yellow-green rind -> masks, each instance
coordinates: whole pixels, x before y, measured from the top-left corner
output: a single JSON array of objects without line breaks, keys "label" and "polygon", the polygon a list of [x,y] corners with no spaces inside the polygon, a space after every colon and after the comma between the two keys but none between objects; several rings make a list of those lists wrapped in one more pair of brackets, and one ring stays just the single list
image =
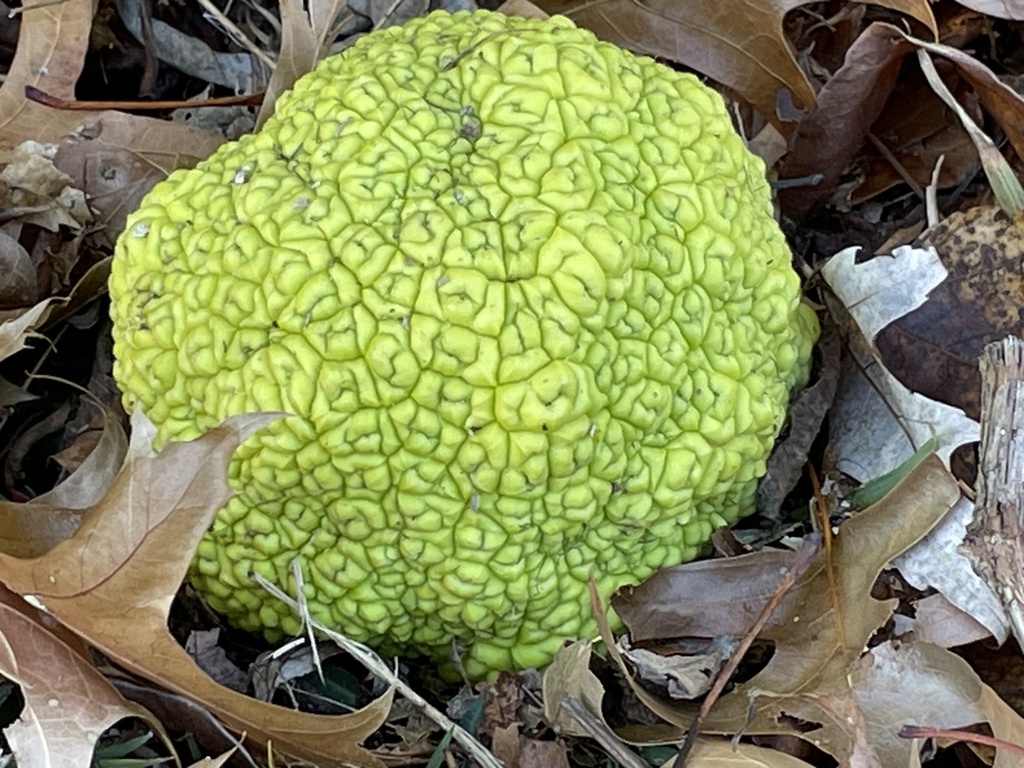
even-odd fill
[{"label": "yellow-green rind", "polygon": [[432,15],[364,37],[299,81],[261,131],[224,146],[193,170],[175,172],[146,197],[117,244],[110,283],[117,377],[129,404],[139,402],[165,440],[192,438],[233,413],[280,409],[295,415],[263,429],[237,450],[230,473],[238,494],[220,513],[201,545],[190,576],[214,606],[241,627],[288,634],[300,629],[296,618],[251,581],[252,570],[291,590],[290,562],[298,556],[311,613],[350,636],[395,651],[446,656],[453,637],[463,641],[470,675],[545,663],[564,640],[594,633],[585,584],[592,571],[602,594],[697,555],[714,529],[747,514],[793,388],[805,380],[817,325],[801,301],[787,246],[774,220],[762,166],[734,133],[720,97],[695,79],[601,41],[562,17],[533,21],[482,11]]}]

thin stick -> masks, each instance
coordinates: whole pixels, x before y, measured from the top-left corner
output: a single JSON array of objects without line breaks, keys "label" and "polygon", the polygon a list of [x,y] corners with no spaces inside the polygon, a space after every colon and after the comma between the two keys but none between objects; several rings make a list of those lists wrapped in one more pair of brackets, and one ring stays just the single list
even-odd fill
[{"label": "thin stick", "polygon": [[147,110],[189,108],[212,106],[252,105],[261,103],[264,97],[264,93],[191,100],[118,101],[88,100],[68,100],[50,94],[33,86],[25,86],[25,95],[28,100],[56,109],[82,111],[117,110]]},{"label": "thin stick", "polygon": [[[402,695],[422,710],[425,715],[445,731],[451,730],[456,741],[484,768],[504,768],[501,762],[466,730],[451,720],[428,702],[400,678],[379,656],[366,646],[329,629],[314,618],[309,617],[310,625],[321,632],[363,665],[369,671],[396,689]],[[269,593],[298,613],[299,605],[297,601],[258,574],[252,572],[251,577]]]},{"label": "thin stick", "polygon": [[1024,746],[993,737],[960,729],[949,729],[912,725],[904,725],[897,734],[902,738],[942,738],[965,742],[981,744],[1008,751],[1020,755],[1024,755]]},{"label": "thin stick", "polygon": [[209,0],[198,0],[199,4],[231,35],[235,38],[238,43],[244,47],[266,65],[272,73],[275,68],[275,62],[261,49],[219,9]]},{"label": "thin stick", "polygon": [[604,722],[589,711],[580,699],[567,694],[562,701],[561,708],[590,734],[605,750],[616,761],[625,768],[650,768],[649,764],[638,756],[627,747]]},{"label": "thin stick", "polygon": [[811,533],[805,537],[793,563],[784,575],[774,593],[762,608],[759,614],[719,673],[688,730],[682,746],[673,763],[671,768],[683,768],[705,720],[744,656],[782,599],[806,571],[820,548],[822,539],[821,534]]}]

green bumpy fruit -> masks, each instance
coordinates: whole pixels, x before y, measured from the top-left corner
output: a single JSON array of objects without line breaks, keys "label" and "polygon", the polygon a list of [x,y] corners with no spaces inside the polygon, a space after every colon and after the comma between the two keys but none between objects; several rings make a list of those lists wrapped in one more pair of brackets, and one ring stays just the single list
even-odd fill
[{"label": "green bumpy fruit", "polygon": [[224,146],[194,169],[175,172],[147,196],[117,243],[110,284],[117,377],[129,408],[139,403],[165,440],[191,439],[235,413],[263,410],[293,413],[263,429],[238,448],[229,471],[236,492],[201,543],[190,577],[215,608],[243,628],[279,635],[300,631],[299,620],[252,582],[251,571],[294,591],[289,563],[297,557],[311,614],[324,623],[389,652],[425,653],[442,660],[458,638],[471,676],[547,663],[563,641],[595,632],[585,586],[592,571],[601,595],[697,556],[713,530],[748,513],[793,388],[805,382],[816,328],[773,213],[763,167],[735,134],[721,98],[692,77],[599,41],[564,18],[526,19],[481,12],[438,13],[366,36],[301,79],[260,131]]}]

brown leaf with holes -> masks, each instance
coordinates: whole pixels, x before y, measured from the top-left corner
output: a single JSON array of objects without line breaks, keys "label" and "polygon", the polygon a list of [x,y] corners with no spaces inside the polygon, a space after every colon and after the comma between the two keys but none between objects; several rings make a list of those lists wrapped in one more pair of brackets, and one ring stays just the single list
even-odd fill
[{"label": "brown leaf with holes", "polygon": [[[783,20],[787,12],[807,4],[809,0],[775,0],[753,3],[748,0],[721,0],[711,3],[694,0],[650,0],[642,4],[627,0],[599,0],[592,2],[577,0],[541,0],[537,5],[550,14],[563,14],[605,39],[637,52],[678,62],[705,75],[737,92],[777,126],[786,129],[786,125],[777,108],[783,91],[787,90],[806,110],[815,102],[814,92],[783,33]],[[905,14],[921,23],[935,36],[936,26],[929,4],[921,0],[883,0],[875,3]]]},{"label": "brown leaf with holes", "polygon": [[[718,700],[704,725],[711,733],[792,734],[809,740],[845,765],[862,758],[867,744],[870,753],[889,748],[888,733],[863,730],[853,711],[864,717],[849,679],[870,637],[890,618],[896,602],[875,600],[870,593],[880,571],[896,556],[921,538],[959,500],[959,486],[934,454],[916,467],[883,500],[845,522],[831,548],[820,551],[805,574],[785,596],[758,637],[775,645],[775,652],[763,670]],[[766,551],[705,564],[688,564],[659,571],[636,588],[624,589],[611,603],[632,633],[634,642],[686,636],[711,637],[744,632],[764,603],[764,594],[773,575],[775,584],[791,553]],[[692,722],[693,708],[661,699],[645,700],[660,716],[684,729]],[[719,563],[726,592],[712,582],[715,563]],[[809,732],[792,724],[800,721],[818,725]],[[709,595],[721,596],[720,605],[711,608]],[[750,577],[751,586],[746,590],[744,573]]]},{"label": "brown leaf with holes", "polygon": [[236,732],[245,732],[260,743],[272,741],[276,752],[321,763],[342,763],[379,768],[383,763],[359,745],[382,724],[391,706],[390,690],[364,709],[344,716],[311,715],[274,706],[220,686],[207,677],[171,635],[166,625],[172,600],[184,577],[198,542],[233,491],[227,480],[227,465],[240,442],[272,417],[265,415],[236,416],[195,441],[170,443],[157,455],[150,448],[156,429],[137,413],[126,462],[102,500],[84,512],[82,523],[74,533],[45,553],[24,559],[0,552],[0,582],[39,605],[66,626],[127,669],[204,704]]},{"label": "brown leaf with holes", "polygon": [[949,273],[946,279],[933,290],[925,304],[883,329],[876,338],[876,345],[886,366],[905,386],[930,398],[961,408],[972,418],[978,419],[980,410],[980,379],[978,359],[985,345],[1009,335],[1024,336],[1024,319],[1020,316],[1024,290],[1024,218],[1012,219],[996,207],[978,207],[954,214],[922,234],[916,245],[934,247]]}]

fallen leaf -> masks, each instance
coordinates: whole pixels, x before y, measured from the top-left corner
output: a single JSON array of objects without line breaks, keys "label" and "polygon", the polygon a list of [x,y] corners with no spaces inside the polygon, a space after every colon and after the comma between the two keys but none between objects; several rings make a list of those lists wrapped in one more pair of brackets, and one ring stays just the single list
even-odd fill
[{"label": "fallen leaf", "polygon": [[[796,562],[796,552],[788,549],[764,549],[754,553],[733,557],[698,561],[659,571],[639,585],[622,587],[612,598],[612,606],[629,629],[632,642],[637,643],[673,637],[689,637],[742,636],[777,589],[781,575]],[[704,633],[704,616],[714,612],[716,633],[709,635]]]},{"label": "fallen leaf", "polygon": [[[797,758],[775,750],[744,743],[732,744],[727,740],[704,738],[699,738],[691,750],[687,764],[695,768],[807,768],[810,764]],[[673,768],[674,758],[664,763],[660,768]]]},{"label": "fallen leaf", "polygon": [[87,49],[94,12],[92,0],[69,0],[53,4],[38,4],[22,13],[18,47],[5,80],[0,87],[0,147],[17,145],[26,140],[49,142],[59,139],[79,117],[73,113],[59,113],[26,99],[24,92],[25,86],[34,86],[58,98],[72,99]]},{"label": "fallen leaf", "polygon": [[507,768],[520,768],[519,761],[521,750],[521,738],[518,724],[514,723],[503,728],[494,729],[491,733],[491,751],[500,762]]},{"label": "fallen leaf", "polygon": [[142,718],[160,736],[173,755],[173,748],[159,721],[143,708],[126,700],[97,670],[88,658],[75,651],[50,631],[27,615],[28,607],[0,587],[0,674],[19,685],[25,702],[21,715],[6,729],[5,734],[20,768],[90,768],[97,741],[104,732],[122,719],[132,717]]},{"label": "fallen leaf", "polygon": [[962,497],[950,512],[918,543],[894,559],[893,563],[910,584],[919,590],[936,589],[954,605],[966,612],[989,631],[1001,645],[1010,634],[1010,623],[999,597],[974,569],[973,562],[964,551],[964,538],[974,515],[973,502]]},{"label": "fallen leaf", "polygon": [[327,46],[332,42],[338,15],[346,6],[346,0],[309,0],[308,6],[301,0],[278,0],[281,23],[281,43],[274,70],[266,89],[256,125],[261,126],[274,110],[277,98],[292,87],[298,78],[310,71],[324,54]]},{"label": "fallen leaf", "polygon": [[985,346],[1006,336],[1024,334],[1024,322],[1019,311],[1024,288],[1024,274],[1020,267],[1024,254],[1024,218],[1012,219],[996,207],[986,206],[956,212],[924,232],[914,245],[934,248],[949,275],[931,291],[926,301],[914,310],[898,318],[879,332],[876,342],[883,363],[906,387],[925,396],[962,409],[972,419],[979,418],[981,387],[978,360]]},{"label": "fallen leaf", "polygon": [[[975,706],[977,710],[992,729],[995,736],[1012,744],[1024,746],[1024,719],[1001,699],[988,685],[982,685],[981,694]],[[992,768],[1018,768],[1021,764],[1021,757],[1004,751],[998,751]]]},{"label": "fallen leaf", "polygon": [[244,693],[248,689],[249,675],[233,662],[224,648],[219,644],[220,628],[215,627],[207,630],[195,630],[190,633],[186,642],[185,649],[201,669],[214,680],[225,687]]},{"label": "fallen leaf", "polygon": [[518,764],[519,768],[570,768],[568,757],[564,744],[559,742],[545,741],[524,738],[521,742]]},{"label": "fallen leaf", "polygon": [[[209,155],[223,140],[221,136],[178,123],[112,111],[88,111],[56,110],[26,99],[25,88],[31,86],[61,99],[74,100],[74,88],[84,63],[94,12],[95,0],[67,0],[59,3],[41,3],[23,12],[17,50],[0,91],[0,148],[16,146],[27,140],[60,144],[54,163],[91,199],[96,188],[94,207],[100,206],[101,219],[106,219],[115,228],[137,199],[140,185],[146,189],[176,167],[189,166]],[[110,175],[112,168],[127,171],[115,175],[129,202],[111,192],[110,186],[95,184],[95,179]],[[87,166],[104,168],[103,173],[88,173]],[[68,145],[88,148],[77,153],[68,149]]]},{"label": "fallen leaf", "polygon": [[38,289],[35,269],[28,253],[15,238],[0,229],[0,307],[7,308],[20,307],[36,302]]},{"label": "fallen leaf", "polygon": [[545,718],[563,734],[587,737],[591,733],[582,727],[577,721],[562,710],[562,703],[567,695],[579,699],[592,714],[602,719],[601,704],[604,694],[604,688],[599,679],[589,670],[592,646],[590,640],[579,640],[559,649],[554,658],[543,673],[543,697]]},{"label": "fallen leaf", "polygon": [[833,315],[845,325],[845,336],[851,354],[846,358],[830,420],[837,469],[864,483],[896,468],[929,440],[935,439],[939,456],[947,463],[957,446],[979,440],[979,425],[960,410],[907,390],[881,363],[874,341],[880,330],[925,302],[929,294],[946,278],[947,272],[934,250],[899,247],[891,255],[879,256],[858,264],[855,260],[858,248],[845,249],[831,258],[820,270],[832,293],[825,296]]},{"label": "fallen leaf", "polygon": [[966,612],[958,608],[939,592],[913,602],[914,617],[908,629],[915,640],[932,643],[944,648],[951,648],[976,642],[991,637],[992,633],[984,626]]},{"label": "fallen leaf", "polygon": [[[874,739],[874,747],[884,766],[908,764],[911,742],[898,736],[900,727],[909,724],[941,728],[961,728],[984,722],[991,726],[996,737],[1014,743],[1024,744],[1024,720],[985,686],[966,662],[955,654],[932,644],[920,642],[905,644],[885,643],[874,648],[864,655],[851,674],[851,684]],[[1020,765],[1020,757],[998,752],[995,766]]]},{"label": "fallen leaf", "polygon": [[33,331],[45,323],[53,306],[53,300],[47,299],[36,304],[29,309],[16,311],[0,312],[0,360],[7,358],[25,348],[27,340],[33,337]]},{"label": "fallen leaf", "polygon": [[864,180],[850,192],[856,202],[872,198],[903,179],[888,159],[864,144],[871,133],[923,189],[929,182],[939,153],[945,156],[939,181],[941,188],[954,185],[978,168],[978,156],[964,128],[955,120],[949,119],[944,103],[929,89],[920,73],[905,72],[904,57],[916,49],[914,42],[892,25],[876,22],[867,27],[848,50],[842,66],[823,84],[814,107],[797,126],[791,148],[778,173],[783,178],[801,178],[817,172],[823,177],[819,183],[780,190],[780,204],[787,215],[802,219],[834,192],[844,171],[858,155]]},{"label": "fallen leaf", "polygon": [[996,76],[992,70],[965,52],[949,46],[917,39],[903,33],[914,44],[934,55],[942,57],[954,65],[958,74],[971,84],[986,110],[996,121],[1020,158],[1024,159],[1024,98]]},{"label": "fallen leaf", "polygon": [[127,451],[127,438],[116,415],[107,408],[100,406],[104,422],[103,434],[96,447],[74,473],[50,491],[21,504],[0,499],[0,552],[24,558],[42,555],[73,534],[81,525],[87,509],[99,502],[119,470]]},{"label": "fallen leaf", "polygon": [[[891,559],[921,538],[960,498],[958,484],[934,455],[917,466],[885,498],[843,523],[831,549],[821,550],[805,574],[783,598],[758,638],[775,644],[775,652],[762,671],[718,700],[704,726],[713,733],[788,734],[799,736],[833,755],[843,765],[852,765],[851,759],[863,760],[865,743],[874,751],[881,736],[869,730],[860,731],[855,698],[847,678],[871,636],[889,619],[897,601],[879,601],[869,595],[878,575]],[[692,599],[709,592],[707,565],[703,565],[694,584],[687,583],[693,563],[659,571],[628,593],[628,602],[615,595],[612,606],[633,634],[633,642],[690,635],[708,638],[732,633],[755,608],[754,600],[743,600],[744,611],[724,600],[717,610],[708,610],[706,603],[690,604]],[[692,720],[692,709],[659,700],[657,714],[685,729]],[[764,551],[735,558],[756,566],[764,557],[763,572],[780,578],[779,555]],[[820,725],[809,732],[792,726],[792,718]],[[753,593],[763,592],[767,577],[758,580]],[[651,629],[656,627],[659,637],[651,637]],[[742,584],[735,584],[734,592],[741,592]]]},{"label": "fallen leaf", "polygon": [[778,439],[767,461],[766,472],[758,483],[756,495],[756,507],[758,515],[776,523],[781,522],[783,505],[786,499],[806,472],[807,460],[833,402],[839,385],[841,367],[842,345],[838,330],[832,320],[825,320],[816,347],[816,358],[821,362],[815,364],[815,381],[797,393],[790,404],[788,415],[789,425],[784,436]]},{"label": "fallen leaf", "polygon": [[739,639],[732,636],[718,635],[700,652],[688,654],[663,654],[632,646],[625,635],[618,640],[620,655],[629,662],[637,678],[655,690],[665,692],[669,698],[693,700],[707,693],[724,665],[739,645]]},{"label": "fallen leaf", "polygon": [[73,186],[72,179],[54,166],[53,159],[57,150],[56,145],[44,145],[34,141],[26,141],[14,148],[0,171],[0,192],[4,193],[5,205],[18,213],[16,220],[20,223],[34,224],[55,233],[63,226],[74,232],[80,232],[91,222],[92,216],[83,191]]},{"label": "fallen leaf", "polygon": [[914,46],[879,24],[871,24],[854,42],[847,52],[843,66],[831,76],[818,93],[816,104],[800,122],[793,136],[792,147],[778,172],[781,178],[805,177],[813,173],[822,175],[821,183],[780,190],[779,203],[788,214],[800,219],[833,192],[841,175],[862,145],[873,124],[880,116],[899,75],[903,58]]},{"label": "fallen leaf", "polygon": [[[744,0],[721,0],[715,3],[672,0],[655,0],[641,4],[626,0],[599,0],[592,2],[577,0],[544,0],[536,4],[550,14],[563,14],[605,39],[638,53],[659,57],[680,63],[701,73],[737,92],[780,129],[789,130],[777,107],[780,93],[784,88],[806,109],[814,104],[815,94],[783,33],[783,19],[788,12],[807,4],[807,0],[774,0],[764,3],[751,3]],[[938,34],[929,4],[920,0],[886,0],[876,3],[905,14],[923,24],[934,36]]]},{"label": "fallen leaf", "polygon": [[264,768],[264,764],[257,761],[239,741],[238,737],[232,733],[207,709],[190,697],[168,691],[158,686],[122,676],[112,680],[115,686],[126,698],[143,706],[163,723],[173,723],[177,730],[191,734],[197,745],[208,753],[217,754],[236,748],[235,759],[231,765],[249,768]]},{"label": "fallen leaf", "polygon": [[1024,20],[1024,8],[1013,0],[958,0],[959,4],[983,14],[994,17],[1015,20]]},{"label": "fallen leaf", "polygon": [[103,500],[86,511],[83,522],[73,535],[42,555],[23,560],[0,552],[0,581],[46,611],[130,671],[204,703],[231,728],[261,742],[273,741],[277,751],[310,761],[346,761],[359,766],[381,767],[381,761],[358,745],[381,725],[390,707],[390,690],[365,708],[346,716],[319,716],[288,710],[252,699],[214,683],[176,642],[167,629],[168,611],[200,539],[232,491],[227,479],[227,465],[235,449],[247,435],[270,420],[265,414],[236,417],[194,441],[170,443],[157,455],[150,448],[156,428],[136,413],[127,460]]}]

